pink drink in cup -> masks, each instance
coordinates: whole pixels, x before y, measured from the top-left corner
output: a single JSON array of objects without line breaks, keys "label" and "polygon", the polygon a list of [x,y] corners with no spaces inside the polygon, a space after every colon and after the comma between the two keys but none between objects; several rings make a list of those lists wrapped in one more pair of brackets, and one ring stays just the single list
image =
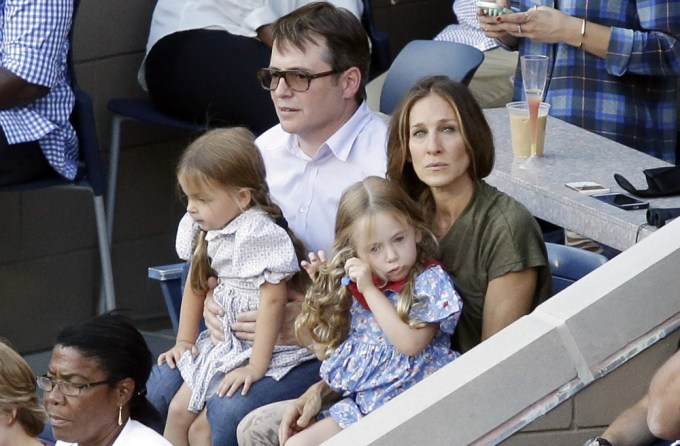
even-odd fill
[{"label": "pink drink in cup", "polygon": [[[515,158],[525,159],[531,157],[531,146],[533,138],[533,129],[531,125],[528,102],[522,101],[508,103],[506,106],[509,116],[511,139],[513,154]],[[536,129],[536,141],[537,143],[535,152],[537,157],[542,157],[544,152],[545,131],[550,104],[543,102],[539,106]]]},{"label": "pink drink in cup", "polygon": [[527,101],[529,109],[529,114],[531,126],[531,155],[539,156],[537,151],[538,135],[538,123],[539,109],[541,102],[543,92],[539,90],[530,90],[526,92]]}]

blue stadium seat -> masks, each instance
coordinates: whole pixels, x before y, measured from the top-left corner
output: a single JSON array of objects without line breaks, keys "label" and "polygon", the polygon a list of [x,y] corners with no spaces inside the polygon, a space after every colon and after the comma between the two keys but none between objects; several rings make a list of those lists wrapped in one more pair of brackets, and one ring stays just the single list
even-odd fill
[{"label": "blue stadium seat", "polygon": [[553,243],[546,243],[548,255],[549,264],[553,279],[553,283],[554,293],[556,294],[605,263],[609,260],[603,255],[577,248]]}]

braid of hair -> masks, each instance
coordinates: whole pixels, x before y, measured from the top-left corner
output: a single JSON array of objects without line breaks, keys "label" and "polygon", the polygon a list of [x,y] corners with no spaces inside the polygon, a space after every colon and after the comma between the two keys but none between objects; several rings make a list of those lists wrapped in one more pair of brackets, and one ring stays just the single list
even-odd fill
[{"label": "braid of hair", "polygon": [[208,280],[210,277],[215,275],[211,267],[209,257],[207,252],[206,231],[200,230],[196,247],[192,256],[191,271],[189,282],[194,292],[200,295],[205,295],[209,291]]},{"label": "braid of hair", "polygon": [[[259,188],[251,190],[251,197],[252,202],[269,215],[271,219],[282,227],[286,231],[292,242],[297,257],[298,263],[305,259],[306,251],[304,244],[293,232],[288,226],[281,209],[278,205],[271,200],[268,187],[264,182]],[[302,269],[294,275],[290,282],[296,290],[303,292],[311,282],[311,280],[306,272]]]},{"label": "braid of hair", "polygon": [[314,344],[321,352],[323,359],[327,357],[348,337],[351,319],[350,310],[353,301],[353,297],[347,287],[341,285],[341,279],[345,274],[344,266],[345,262],[353,254],[349,248],[339,252],[328,264],[321,266],[314,281],[306,293],[301,312],[295,322],[295,330],[298,340],[304,345]]}]

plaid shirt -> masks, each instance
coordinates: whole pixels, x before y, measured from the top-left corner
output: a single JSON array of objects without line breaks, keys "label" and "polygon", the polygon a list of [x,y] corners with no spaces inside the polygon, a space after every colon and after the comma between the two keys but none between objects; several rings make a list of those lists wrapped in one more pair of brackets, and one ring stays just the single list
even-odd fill
[{"label": "plaid shirt", "polygon": [[[667,161],[674,162],[676,132],[677,78],[680,74],[680,1],[644,0],[564,0],[559,2],[559,9],[567,14],[612,28],[607,57],[602,59],[575,47],[564,44],[544,44],[521,39],[520,54],[547,54],[552,60],[545,100],[551,104],[550,115]],[[520,11],[529,10],[535,3],[557,7],[551,0],[520,0]],[[524,99],[520,69],[515,77],[515,98]]]},{"label": "plaid shirt", "polygon": [[27,105],[0,110],[0,124],[10,144],[37,141],[50,164],[60,174],[72,180],[76,176],[78,156],[78,144],[75,132],[69,121],[74,102],[74,96],[69,84],[67,71],[68,35],[71,24],[73,9],[73,0],[0,0],[0,65],[31,84],[39,85],[51,88],[47,95]]}]

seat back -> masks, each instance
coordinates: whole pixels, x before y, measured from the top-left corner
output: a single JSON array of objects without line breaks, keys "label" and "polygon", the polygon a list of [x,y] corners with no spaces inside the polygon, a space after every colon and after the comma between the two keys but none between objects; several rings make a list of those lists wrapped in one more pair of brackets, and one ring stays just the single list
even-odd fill
[{"label": "seat back", "polygon": [[381,93],[380,104],[380,112],[391,115],[398,103],[406,92],[422,77],[433,75],[444,75],[453,80],[467,85],[484,59],[483,52],[473,47],[460,43],[426,40],[415,40],[408,43],[399,53],[394,60],[387,73]]},{"label": "seat back", "polygon": [[79,144],[80,157],[84,175],[92,189],[95,196],[103,196],[105,189],[104,173],[96,127],[93,104],[90,95],[79,88],[74,64],[73,47],[75,28],[75,21],[81,0],[74,0],[73,5],[72,23],[69,33],[68,74],[75,97],[75,102],[70,121],[75,130]]},{"label": "seat back", "polygon": [[374,18],[371,0],[363,0],[363,13],[361,19],[362,24],[368,35],[371,45],[371,61],[369,81],[388,70],[392,61],[391,51],[389,45],[388,34],[377,28]]},{"label": "seat back", "polygon": [[103,196],[105,191],[105,182],[101,157],[99,149],[99,145],[92,101],[89,95],[85,92],[76,87],[74,92],[75,94],[75,102],[73,111],[70,119],[78,137],[80,154],[84,176],[87,181],[92,188],[95,196]]},{"label": "seat back", "polygon": [[552,275],[554,292],[556,294],[605,263],[609,260],[603,255],[577,248],[553,243],[546,243],[549,264]]}]

